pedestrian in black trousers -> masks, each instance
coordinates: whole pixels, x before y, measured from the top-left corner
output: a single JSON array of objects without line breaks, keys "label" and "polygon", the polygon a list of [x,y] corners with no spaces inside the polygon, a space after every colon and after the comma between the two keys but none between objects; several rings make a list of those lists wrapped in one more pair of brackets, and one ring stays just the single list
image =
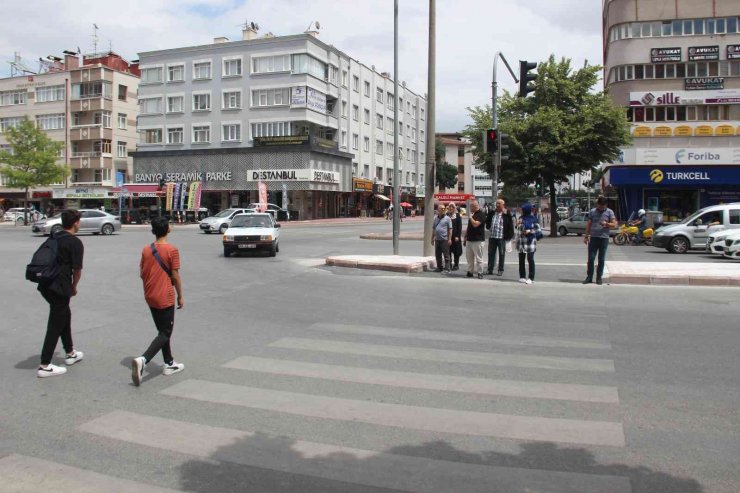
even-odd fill
[{"label": "pedestrian in black trousers", "polygon": [[452,270],[459,270],[459,260],[462,254],[462,219],[458,212],[455,203],[449,203],[447,209],[447,213],[452,222],[452,243],[450,247],[450,253],[453,259],[452,266]]},{"label": "pedestrian in black trousers", "polygon": [[496,265],[496,256],[498,252],[498,267],[497,276],[503,276],[504,268],[506,249],[506,243],[514,238],[514,223],[513,218],[509,210],[505,208],[505,203],[503,199],[497,199],[494,210],[490,210],[486,222],[486,228],[490,230],[488,249],[488,265],[487,274],[492,276]]}]

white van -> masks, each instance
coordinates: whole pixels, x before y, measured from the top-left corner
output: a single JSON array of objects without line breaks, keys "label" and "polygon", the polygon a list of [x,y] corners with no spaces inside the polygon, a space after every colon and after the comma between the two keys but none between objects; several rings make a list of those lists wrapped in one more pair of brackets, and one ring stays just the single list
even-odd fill
[{"label": "white van", "polygon": [[677,224],[673,224],[660,227],[653,235],[653,247],[664,248],[673,253],[685,253],[692,249],[705,250],[708,236],[713,233],[729,229],[740,229],[740,202],[710,206],[696,212]]}]

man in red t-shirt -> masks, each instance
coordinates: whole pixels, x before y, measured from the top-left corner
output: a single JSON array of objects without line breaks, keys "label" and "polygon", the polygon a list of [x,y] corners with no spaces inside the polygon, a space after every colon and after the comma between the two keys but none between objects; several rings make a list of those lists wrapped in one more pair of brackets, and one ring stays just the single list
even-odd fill
[{"label": "man in red t-shirt", "polygon": [[156,238],[155,242],[143,248],[140,263],[140,276],[143,280],[144,294],[145,299],[150,308],[158,334],[143,355],[132,359],[132,381],[137,387],[141,383],[145,366],[161,349],[165,365],[163,375],[170,375],[184,370],[184,365],[175,361],[171,354],[170,341],[174,326],[175,304],[175,290],[177,294],[177,309],[183,308],[184,302],[179,272],[180,266],[179,250],[167,242],[167,237],[170,231],[168,219],[161,217],[157,217],[151,220],[152,232]]}]

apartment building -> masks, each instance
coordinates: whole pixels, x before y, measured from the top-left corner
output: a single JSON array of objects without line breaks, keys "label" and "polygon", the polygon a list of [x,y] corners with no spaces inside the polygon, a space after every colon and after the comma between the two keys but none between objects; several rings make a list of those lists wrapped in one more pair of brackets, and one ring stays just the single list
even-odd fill
[{"label": "apartment building", "polygon": [[[0,146],[9,146],[2,135],[9,127],[18,125],[25,117],[33,121],[53,139],[64,143],[58,162],[67,166],[71,172],[64,182],[34,190],[31,197],[37,207],[44,209],[51,203],[56,207],[69,206],[110,206],[117,173],[122,173],[124,181],[131,175],[133,168],[128,152],[134,150],[138,135],[136,131],[138,68],[112,52],[106,54],[78,56],[66,53],[63,62],[58,62],[47,72],[0,79]],[[0,177],[0,196],[10,204],[24,198],[24,193]]]},{"label": "apartment building", "polygon": [[188,182],[196,178],[203,182],[201,203],[213,210],[257,201],[258,183],[266,183],[270,202],[289,205],[302,218],[334,217],[381,210],[388,197],[372,185],[393,186],[394,132],[398,132],[402,187],[406,187],[406,197],[413,200],[417,184],[423,183],[426,137],[426,99],[399,83],[399,123],[394,122],[394,83],[388,73],[381,73],[318,39],[317,31],[287,36],[259,36],[255,29],[246,28],[240,41],[216,38],[212,44],[139,53],[142,75],[139,93],[140,110],[138,125],[140,137],[134,159],[135,183],[152,183],[155,178]]},{"label": "apartment building", "polygon": [[463,201],[475,197],[481,205],[492,202],[493,192],[492,178],[482,169],[478,167],[474,161],[471,142],[459,133],[437,133],[436,137],[442,142],[445,150],[445,162],[457,168],[457,184],[454,190],[439,190],[439,194],[449,199],[456,194],[460,197],[456,200]]},{"label": "apartment building", "polygon": [[641,208],[662,212],[665,221],[676,221],[707,205],[740,200],[740,3],[733,1],[709,0],[603,0],[603,23],[605,86],[612,99],[624,108],[632,129],[633,143],[624,149],[620,161],[608,164],[604,182],[617,197],[619,216],[626,219],[631,212]]}]

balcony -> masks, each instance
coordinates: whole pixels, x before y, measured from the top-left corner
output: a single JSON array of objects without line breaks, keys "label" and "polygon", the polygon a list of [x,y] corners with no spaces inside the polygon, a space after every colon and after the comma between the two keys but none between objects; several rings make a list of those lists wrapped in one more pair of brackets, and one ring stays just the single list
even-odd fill
[{"label": "balcony", "polygon": [[70,102],[70,111],[73,112],[97,111],[102,110],[112,111],[113,107],[113,102],[110,95],[96,94],[94,95],[88,95],[77,97],[73,97]]},{"label": "balcony", "polygon": [[98,140],[106,140],[111,141],[113,137],[113,128],[105,128],[100,124],[89,124],[87,125],[76,125],[70,127],[70,140],[73,141]]},{"label": "balcony", "polygon": [[105,153],[97,151],[90,151],[88,152],[76,152],[70,154],[69,163],[69,167],[73,169],[100,168],[113,168],[113,155],[110,153]]}]

